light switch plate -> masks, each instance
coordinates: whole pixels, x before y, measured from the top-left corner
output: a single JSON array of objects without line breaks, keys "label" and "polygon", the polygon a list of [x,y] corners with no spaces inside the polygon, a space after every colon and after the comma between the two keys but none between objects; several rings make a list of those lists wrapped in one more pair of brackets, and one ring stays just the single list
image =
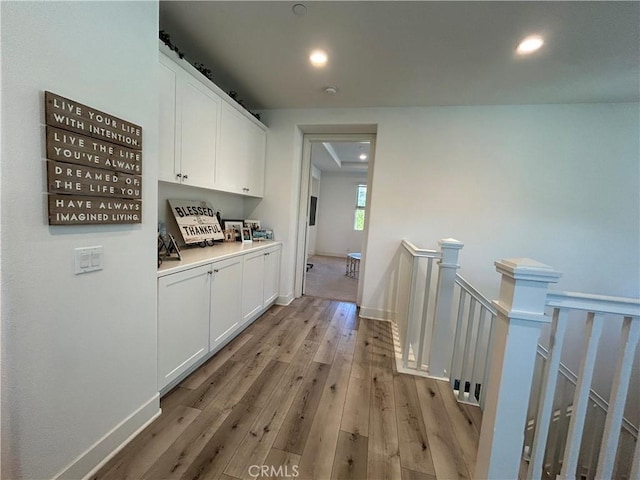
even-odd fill
[{"label": "light switch plate", "polygon": [[93,246],[91,247],[83,247],[74,249],[75,270],[75,274],[80,274],[103,269],[103,246]]}]

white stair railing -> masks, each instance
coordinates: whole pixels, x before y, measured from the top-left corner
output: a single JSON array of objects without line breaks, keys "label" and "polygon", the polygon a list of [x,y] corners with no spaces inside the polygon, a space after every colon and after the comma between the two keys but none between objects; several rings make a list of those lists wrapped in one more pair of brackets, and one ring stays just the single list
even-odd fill
[{"label": "white stair railing", "polygon": [[[544,476],[566,478],[606,479],[611,478],[638,478],[639,470],[632,471],[631,445],[635,443],[636,464],[640,450],[637,439],[638,431],[624,416],[634,359],[640,338],[640,300],[573,293],[554,292],[547,295],[546,306],[553,309],[550,346],[544,363],[539,396],[532,396],[531,405],[537,413],[533,428],[533,434],[527,479],[536,479]],[[598,351],[598,341],[603,328],[615,328],[617,316],[622,318],[617,364],[612,374],[613,382],[608,403],[591,388]],[[560,362],[566,332],[569,322],[580,322],[584,323],[583,346],[579,371],[576,376]],[[555,425],[553,438],[549,435],[553,422],[552,415],[558,411],[562,421]],[[573,386],[573,396],[566,397],[562,391]],[[596,415],[604,419],[604,425],[598,425]]]},{"label": "white stair railing", "polygon": [[397,279],[397,289],[394,327],[400,348],[395,352],[399,371],[413,372],[439,378],[448,378],[455,333],[455,326],[451,321],[451,312],[454,283],[458,266],[458,255],[463,243],[453,239],[443,239],[438,242],[439,250],[420,249],[404,239],[401,245]]},{"label": "white stair railing", "polygon": [[[396,313],[394,325],[397,367],[402,372],[448,379],[459,401],[478,404],[484,411],[475,477],[492,479],[517,478],[540,479],[640,479],[640,444],[637,427],[624,417],[634,360],[640,341],[640,300],[608,297],[576,293],[548,292],[548,284],[557,282],[560,276],[552,268],[529,259],[503,260],[494,264],[502,276],[499,299],[492,303],[457,273],[457,259],[462,243],[447,238],[439,242],[439,250],[419,249],[409,242],[402,242],[397,278]],[[615,324],[616,316],[621,322],[617,364],[608,375],[614,380],[607,402],[592,386],[600,335],[605,325],[609,332]],[[581,321],[584,325],[583,349],[577,375],[560,361],[568,325]],[[537,344],[544,326],[550,327],[549,350]]]},{"label": "white stair railing", "polygon": [[478,405],[483,408],[486,395],[486,386],[489,372],[488,352],[492,352],[492,332],[497,312],[491,302],[461,276],[456,274],[456,293],[454,297],[457,301],[452,308],[456,318],[456,332],[451,364],[450,384],[459,401]]},{"label": "white stair railing", "polygon": [[[488,383],[475,476],[489,479],[518,478],[523,450],[528,464],[520,478],[537,479],[640,479],[640,449],[637,430],[624,416],[635,355],[640,341],[640,300],[574,293],[547,292],[548,283],[557,281],[559,275],[549,267],[526,259],[514,259],[495,263],[502,277],[499,301],[494,302],[497,313],[490,364],[491,375]],[[592,389],[600,336],[606,324],[608,331],[615,326],[615,316],[621,318],[620,337],[616,367],[612,373],[613,384],[608,403]],[[582,351],[577,375],[572,373],[560,360],[568,325],[582,320],[584,324]],[[537,344],[544,323],[552,323],[548,351]],[[535,361],[542,366],[539,382],[533,382]],[[548,308],[552,315],[544,315]],[[518,430],[526,425],[525,432]]]}]

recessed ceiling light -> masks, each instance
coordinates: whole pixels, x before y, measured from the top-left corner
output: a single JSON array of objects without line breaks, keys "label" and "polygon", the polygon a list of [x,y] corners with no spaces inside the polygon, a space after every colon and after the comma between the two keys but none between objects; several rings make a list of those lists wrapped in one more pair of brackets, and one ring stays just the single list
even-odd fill
[{"label": "recessed ceiling light", "polygon": [[292,10],[295,15],[298,16],[305,16],[307,12],[307,8],[304,4],[298,3],[297,3],[292,6]]},{"label": "recessed ceiling light", "polygon": [[309,59],[312,65],[316,67],[321,67],[325,66],[328,60],[327,53],[322,50],[317,49],[311,52]]},{"label": "recessed ceiling light", "polygon": [[324,88],[324,93],[332,95],[337,94],[338,89],[335,87],[331,86]]},{"label": "recessed ceiling light", "polygon": [[529,36],[522,40],[517,46],[516,51],[519,54],[524,55],[532,53],[538,50],[544,43],[544,39],[540,36],[535,35],[533,36]]},{"label": "recessed ceiling light", "polygon": [[359,158],[361,159],[359,160],[365,160],[367,159],[367,155],[363,153],[364,154],[360,154]]}]

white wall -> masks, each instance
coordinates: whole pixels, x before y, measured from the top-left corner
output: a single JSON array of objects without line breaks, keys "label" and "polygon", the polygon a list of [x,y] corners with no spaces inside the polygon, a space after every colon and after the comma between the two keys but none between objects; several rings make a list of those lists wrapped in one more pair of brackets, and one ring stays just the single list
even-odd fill
[{"label": "white wall", "polygon": [[[157,61],[158,3],[133,2],[1,2],[2,82],[2,199],[1,203],[2,235],[2,478],[45,479],[61,474],[65,478],[80,478],[87,474],[101,459],[159,411],[156,378],[156,269],[158,92],[155,74]],[[51,226],[47,225],[44,110],[45,89],[143,126],[143,224],[134,225],[96,226]],[[73,272],[73,248],[96,245],[104,245],[104,270],[77,276]]]},{"label": "white wall", "polygon": [[317,255],[324,255],[344,257],[351,252],[360,252],[362,247],[363,231],[357,231],[353,229],[354,219],[357,185],[367,183],[367,173],[341,174],[327,172],[323,175],[320,189],[316,250]]},{"label": "white wall", "polygon": [[439,238],[454,237],[466,244],[461,253],[462,274],[490,297],[496,297],[499,277],[494,271],[493,261],[504,257],[527,256],[548,264],[564,273],[559,289],[627,296],[638,296],[640,270],[639,142],[637,133],[640,127],[638,104],[620,104],[464,107],[277,110],[265,111],[262,118],[268,127],[266,193],[271,199],[256,206],[252,216],[269,218],[272,227],[284,236],[281,288],[294,290],[295,224],[297,218],[302,140],[301,125],[308,131],[315,125],[325,125],[378,124],[367,251],[361,311],[372,316],[387,316],[395,303],[391,286],[397,262],[395,257],[401,238],[406,238],[422,247],[435,247]]}]

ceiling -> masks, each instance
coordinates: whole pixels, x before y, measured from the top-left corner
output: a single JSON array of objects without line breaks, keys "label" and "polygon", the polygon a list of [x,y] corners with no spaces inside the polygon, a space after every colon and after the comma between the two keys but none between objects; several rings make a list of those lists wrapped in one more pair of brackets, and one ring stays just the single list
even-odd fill
[{"label": "ceiling", "polygon": [[[370,142],[334,142],[314,142],[311,146],[311,163],[317,168],[324,173],[366,173],[368,169],[368,164],[370,152]],[[360,159],[360,155],[366,155],[366,159]]]},{"label": "ceiling", "polygon": [[[528,2],[328,1],[302,2],[308,8],[305,16],[297,16],[291,11],[295,2],[250,1],[160,1],[160,25],[191,62],[201,62],[213,72],[214,81],[226,91],[235,90],[246,105],[254,109],[281,108],[524,104],[615,102],[638,101],[640,96],[640,2]],[[535,33],[545,36],[545,44],[541,50],[526,58],[515,56],[514,47],[524,36]],[[329,53],[329,63],[322,69],[312,68],[307,59],[313,48],[323,48]],[[336,86],[339,92],[333,96],[323,93],[326,86]]]}]

